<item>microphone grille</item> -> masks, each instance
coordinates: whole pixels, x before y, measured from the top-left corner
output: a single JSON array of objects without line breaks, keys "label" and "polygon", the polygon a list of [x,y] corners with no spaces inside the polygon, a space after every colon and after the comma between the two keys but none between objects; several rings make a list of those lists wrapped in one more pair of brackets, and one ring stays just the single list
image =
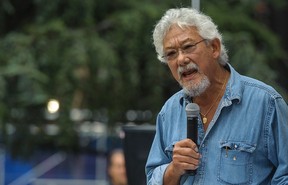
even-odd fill
[{"label": "microphone grille", "polygon": [[197,117],[199,114],[200,110],[199,106],[195,103],[188,103],[186,106],[186,113],[188,117]]}]

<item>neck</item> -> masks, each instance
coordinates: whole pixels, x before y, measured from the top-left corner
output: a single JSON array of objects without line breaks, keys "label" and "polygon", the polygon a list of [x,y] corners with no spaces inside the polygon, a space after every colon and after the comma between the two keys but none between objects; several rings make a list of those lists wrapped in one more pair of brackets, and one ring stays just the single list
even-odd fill
[{"label": "neck", "polygon": [[207,88],[206,91],[199,96],[193,98],[193,102],[197,103],[202,109],[202,110],[206,110],[214,103],[216,99],[219,99],[219,97],[222,97],[225,91],[225,87],[229,77],[229,72],[223,68],[223,70],[218,77],[213,80],[214,81],[210,83],[214,85],[212,85]]}]

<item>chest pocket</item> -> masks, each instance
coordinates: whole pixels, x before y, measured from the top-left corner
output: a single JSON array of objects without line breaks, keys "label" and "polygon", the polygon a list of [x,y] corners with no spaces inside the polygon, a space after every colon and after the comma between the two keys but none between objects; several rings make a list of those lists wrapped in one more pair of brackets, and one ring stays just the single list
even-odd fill
[{"label": "chest pocket", "polygon": [[220,142],[220,149],[221,151],[219,160],[218,179],[222,184],[228,185],[235,184],[240,185],[244,185],[251,184],[252,182],[253,169],[252,164],[252,155],[255,149],[256,149],[256,145],[244,142],[226,141],[222,141],[224,142]]}]

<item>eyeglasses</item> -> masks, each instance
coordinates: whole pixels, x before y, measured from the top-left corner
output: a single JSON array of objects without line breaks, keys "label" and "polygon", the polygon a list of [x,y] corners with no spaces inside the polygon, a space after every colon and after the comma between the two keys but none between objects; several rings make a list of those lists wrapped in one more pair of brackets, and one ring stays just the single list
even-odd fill
[{"label": "eyeglasses", "polygon": [[179,53],[179,49],[182,53],[183,54],[189,54],[194,52],[196,48],[196,46],[200,43],[204,41],[206,41],[206,39],[202,39],[204,40],[201,40],[197,42],[192,44],[193,43],[187,43],[182,46],[178,49],[176,49],[170,50],[161,57],[163,58],[167,61],[171,61],[175,60],[178,57]]}]

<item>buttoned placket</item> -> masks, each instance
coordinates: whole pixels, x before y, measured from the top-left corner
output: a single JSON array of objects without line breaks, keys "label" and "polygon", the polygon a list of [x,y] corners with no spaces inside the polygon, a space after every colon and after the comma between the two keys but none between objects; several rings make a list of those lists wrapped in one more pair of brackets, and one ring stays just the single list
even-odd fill
[{"label": "buttoned placket", "polygon": [[197,176],[195,176],[194,183],[192,184],[197,185],[204,185],[205,167],[207,159],[208,153],[209,152],[207,146],[208,146],[209,138],[209,133],[213,127],[220,114],[222,109],[232,104],[232,102],[228,100],[224,93],[224,95],[220,102],[220,106],[217,108],[216,112],[213,117],[208,128],[207,129],[205,133],[203,122],[199,114],[198,121],[198,137],[199,151],[201,155],[201,161],[199,166],[197,170]]}]

